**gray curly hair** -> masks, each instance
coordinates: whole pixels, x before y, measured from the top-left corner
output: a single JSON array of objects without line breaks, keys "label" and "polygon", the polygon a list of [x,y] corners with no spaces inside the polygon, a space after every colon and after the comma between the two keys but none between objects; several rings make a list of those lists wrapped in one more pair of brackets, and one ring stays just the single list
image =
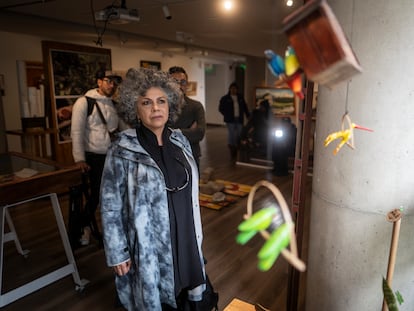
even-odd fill
[{"label": "gray curly hair", "polygon": [[180,112],[183,100],[183,95],[177,82],[168,73],[161,71],[143,68],[132,68],[128,70],[125,78],[119,87],[119,94],[117,98],[118,103],[117,108],[118,114],[123,121],[133,127],[137,126],[139,123],[137,116],[136,106],[139,98],[146,95],[147,92],[150,88],[155,87],[162,89],[166,94],[169,106],[169,122],[173,122]]}]

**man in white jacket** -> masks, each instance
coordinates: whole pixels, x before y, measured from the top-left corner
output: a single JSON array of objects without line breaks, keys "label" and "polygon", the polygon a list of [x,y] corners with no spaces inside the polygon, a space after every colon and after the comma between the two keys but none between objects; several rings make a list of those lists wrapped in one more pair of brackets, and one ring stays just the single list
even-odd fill
[{"label": "man in white jacket", "polygon": [[[110,134],[118,128],[119,119],[113,103],[112,98],[122,80],[122,77],[111,71],[99,70],[96,75],[97,83],[97,88],[87,91],[85,95],[77,99],[73,107],[71,123],[72,152],[74,160],[84,174],[88,172],[90,188],[90,197],[89,206],[91,215],[94,215],[99,203],[99,195],[101,178],[107,150],[111,142]],[[80,242],[83,245],[88,245],[92,228],[88,226],[90,219],[85,219],[83,234]]]}]

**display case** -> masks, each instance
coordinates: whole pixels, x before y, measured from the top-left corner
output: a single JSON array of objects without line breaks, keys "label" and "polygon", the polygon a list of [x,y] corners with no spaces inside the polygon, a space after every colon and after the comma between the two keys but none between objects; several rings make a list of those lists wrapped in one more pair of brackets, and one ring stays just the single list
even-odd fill
[{"label": "display case", "polygon": [[69,191],[69,186],[81,183],[81,172],[76,166],[62,166],[56,162],[21,153],[11,152],[10,153],[0,154],[0,206],[10,204],[36,196],[48,193],[64,193]]}]

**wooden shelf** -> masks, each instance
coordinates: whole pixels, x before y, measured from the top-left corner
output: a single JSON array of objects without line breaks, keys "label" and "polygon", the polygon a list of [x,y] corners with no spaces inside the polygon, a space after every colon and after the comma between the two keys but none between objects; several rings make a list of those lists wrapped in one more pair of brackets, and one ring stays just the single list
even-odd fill
[{"label": "wooden shelf", "polygon": [[54,129],[31,128],[25,129],[25,131],[21,129],[7,130],[5,134],[20,136],[21,140],[22,152],[28,154],[38,157],[46,158],[48,157],[47,150],[47,136],[49,136],[57,133],[58,132]]}]

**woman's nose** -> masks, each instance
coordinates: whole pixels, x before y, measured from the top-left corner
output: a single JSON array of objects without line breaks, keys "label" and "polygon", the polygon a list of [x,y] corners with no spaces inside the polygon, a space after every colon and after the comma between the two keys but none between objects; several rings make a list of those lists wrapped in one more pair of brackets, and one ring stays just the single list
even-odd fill
[{"label": "woman's nose", "polygon": [[152,104],[152,110],[155,111],[159,110],[159,107],[158,103],[154,102]]}]

